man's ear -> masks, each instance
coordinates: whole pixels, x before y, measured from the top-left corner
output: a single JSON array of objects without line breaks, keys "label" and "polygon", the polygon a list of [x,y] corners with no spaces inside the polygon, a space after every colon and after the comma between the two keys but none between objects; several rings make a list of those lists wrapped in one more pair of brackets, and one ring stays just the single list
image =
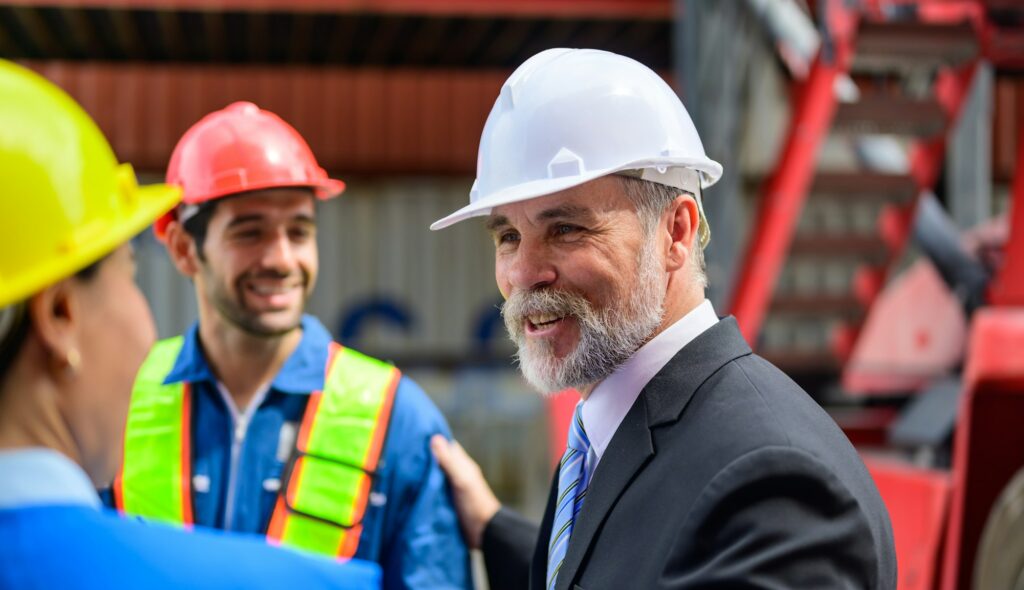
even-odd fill
[{"label": "man's ear", "polygon": [[172,262],[179,272],[188,277],[193,277],[199,272],[199,253],[195,239],[186,231],[180,222],[174,220],[167,225],[165,237],[168,253]]},{"label": "man's ear", "polygon": [[86,312],[79,291],[71,277],[46,288],[30,298],[27,304],[31,329],[52,360],[54,369],[60,369],[70,365],[77,368],[80,350],[86,343],[79,342],[80,338],[79,332],[82,320],[82,314]]},{"label": "man's ear", "polygon": [[669,246],[666,261],[666,270],[672,272],[684,266],[689,259],[692,248],[700,247],[698,238],[699,214],[697,203],[694,197],[686,193],[679,194],[664,213],[662,220],[668,234]]}]

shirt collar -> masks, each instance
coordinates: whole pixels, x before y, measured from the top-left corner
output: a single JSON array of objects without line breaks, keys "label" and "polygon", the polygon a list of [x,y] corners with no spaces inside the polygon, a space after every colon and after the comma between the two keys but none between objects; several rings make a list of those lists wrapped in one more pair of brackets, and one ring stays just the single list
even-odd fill
[{"label": "shirt collar", "polygon": [[[303,315],[301,320],[302,338],[299,344],[286,361],[270,385],[272,389],[285,393],[305,394],[322,389],[326,364],[332,337],[325,327],[313,316]],[[164,381],[165,384],[184,382],[194,383],[204,381],[216,383],[216,378],[203,353],[199,338],[198,322],[185,333],[183,345],[173,368]]]},{"label": "shirt collar", "polygon": [[169,384],[182,382],[195,383],[206,381],[214,382],[216,378],[206,360],[201,345],[198,331],[199,325],[197,321],[184,334],[182,347],[172,369],[165,379],[163,384]]},{"label": "shirt collar", "polygon": [[0,480],[0,510],[44,505],[80,505],[98,509],[100,501],[93,485],[81,467],[60,453],[47,448],[29,448],[13,450],[0,450],[0,473],[5,474]]},{"label": "shirt collar", "polygon": [[718,321],[711,302],[705,299],[702,303],[653,338],[610,375],[599,383],[583,403],[583,423],[593,451],[600,458],[618,427],[646,384],[687,344]]}]

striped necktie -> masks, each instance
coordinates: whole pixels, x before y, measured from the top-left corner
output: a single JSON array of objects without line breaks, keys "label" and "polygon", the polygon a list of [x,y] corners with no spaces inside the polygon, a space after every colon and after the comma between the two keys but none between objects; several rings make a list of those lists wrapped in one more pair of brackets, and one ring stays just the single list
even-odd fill
[{"label": "striped necktie", "polygon": [[582,506],[587,489],[588,482],[586,478],[585,462],[590,446],[590,442],[585,432],[582,420],[582,400],[577,406],[569,430],[566,449],[559,466],[557,498],[549,546],[546,588],[550,590],[554,585],[565,557],[575,518]]}]

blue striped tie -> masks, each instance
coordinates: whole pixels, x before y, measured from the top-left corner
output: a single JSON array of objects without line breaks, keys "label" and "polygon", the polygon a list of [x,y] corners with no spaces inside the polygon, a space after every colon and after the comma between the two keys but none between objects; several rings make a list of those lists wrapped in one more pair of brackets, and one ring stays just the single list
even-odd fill
[{"label": "blue striped tie", "polygon": [[585,464],[590,445],[582,421],[582,400],[577,406],[568,432],[567,448],[561,460],[559,468],[557,498],[549,547],[546,588],[550,589],[554,587],[557,576],[565,557],[575,518],[582,506],[586,494],[588,482],[586,476]]}]

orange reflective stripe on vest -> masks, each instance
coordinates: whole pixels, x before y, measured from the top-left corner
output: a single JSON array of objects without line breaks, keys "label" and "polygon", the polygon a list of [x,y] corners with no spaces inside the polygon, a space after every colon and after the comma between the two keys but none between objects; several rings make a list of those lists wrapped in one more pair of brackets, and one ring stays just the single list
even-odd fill
[{"label": "orange reflective stripe on vest", "polygon": [[193,519],[191,492],[190,404],[190,389],[187,384],[164,385],[163,381],[173,367],[183,344],[181,336],[156,343],[141,368],[134,386],[126,427],[122,468],[114,483],[114,496],[118,511],[165,522],[191,526]]},{"label": "orange reflective stripe on vest", "polygon": [[[345,558],[354,555],[362,529],[361,523],[387,430],[400,373],[395,367],[332,343],[323,392],[314,392],[310,397],[296,443],[295,458],[272,515],[267,534],[269,542]],[[181,338],[159,342],[140,372],[133,394],[125,440],[125,462],[114,487],[118,508],[128,514],[180,523],[192,523],[189,452],[190,419],[187,384],[161,385],[181,349]],[[178,406],[169,402],[176,397]]]},{"label": "orange reflective stripe on vest", "polygon": [[[268,538],[272,541],[343,558],[354,556],[362,530],[362,521],[387,429],[394,396],[401,373],[391,366],[346,348],[333,347],[323,393],[314,393],[308,405],[296,444],[296,455],[287,484],[278,499],[268,530]],[[348,441],[342,445],[335,442],[342,439]]]}]

